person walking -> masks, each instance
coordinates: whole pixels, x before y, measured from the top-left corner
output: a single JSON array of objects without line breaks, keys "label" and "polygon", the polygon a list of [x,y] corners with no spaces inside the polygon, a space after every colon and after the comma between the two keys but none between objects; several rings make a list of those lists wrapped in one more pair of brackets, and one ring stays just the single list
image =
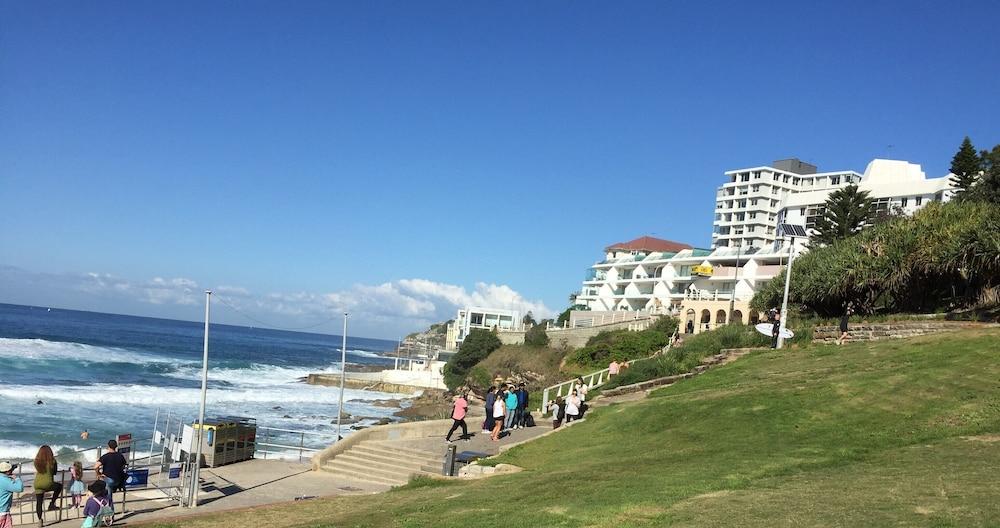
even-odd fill
[{"label": "person walking", "polygon": [[580,401],[579,407],[579,411],[576,419],[582,418],[588,408],[586,402],[586,398],[589,388],[587,384],[584,381],[582,377],[579,377],[577,381],[577,393],[579,397]]},{"label": "person walking", "polygon": [[522,428],[526,427],[529,412],[528,410],[528,406],[530,402],[529,394],[526,388],[526,383],[520,383],[516,393],[518,402],[517,413],[515,420],[515,428]]},{"label": "person walking", "polygon": [[482,434],[491,434],[494,427],[493,407],[496,397],[497,385],[492,385],[487,392],[485,398],[485,416]]},{"label": "person walking", "polygon": [[454,399],[454,405],[452,415],[453,423],[444,440],[448,443],[452,443],[451,436],[461,426],[462,432],[461,439],[468,441],[468,435],[467,426],[465,419],[468,407],[468,402],[465,397],[465,393],[458,393]]},{"label": "person walking", "polygon": [[116,490],[124,488],[124,484],[127,476],[126,469],[128,465],[127,461],[123,455],[117,451],[118,445],[116,440],[112,439],[107,442],[108,452],[100,457],[95,467],[99,475],[101,475],[106,484],[108,499],[113,509],[113,495]]},{"label": "person walking", "polygon": [[504,424],[504,420],[506,413],[506,406],[500,389],[497,389],[495,396],[493,405],[490,413],[494,421],[494,426],[491,437],[494,442],[498,441],[501,434],[501,430]]},{"label": "person walking", "polygon": [[773,310],[771,315],[772,321],[772,343],[771,348],[776,350],[778,343],[780,332],[780,312],[776,310]]},{"label": "person walking", "polygon": [[505,425],[504,429],[507,431],[513,430],[515,423],[516,414],[518,403],[518,397],[515,388],[512,384],[507,387],[504,397],[507,413],[505,417]]},{"label": "person walking", "polygon": [[842,316],[839,323],[840,336],[837,341],[838,345],[842,345],[849,339],[849,318],[853,311],[851,303],[848,303]]},{"label": "person walking", "polygon": [[0,463],[0,528],[13,528],[13,521],[10,512],[13,496],[13,494],[23,492],[24,486],[20,478],[12,475],[17,465],[5,461]]},{"label": "person walking", "polygon": [[685,331],[685,333],[692,334],[694,333],[694,324],[693,320],[688,320],[686,324]]},{"label": "person walking", "polygon": [[62,491],[63,487],[61,483],[55,481],[55,476],[57,472],[57,463],[51,447],[47,445],[43,445],[39,449],[34,460],[34,465],[36,472],[35,479],[33,485],[35,491],[36,501],[36,514],[39,520],[42,520],[44,512],[42,508],[44,501],[45,492],[52,492],[52,496],[48,508],[49,511],[54,511],[58,509],[56,502]]},{"label": "person walking", "polygon": [[620,364],[616,360],[612,360],[612,361],[609,365],[608,370],[609,378],[618,375],[620,371]]}]

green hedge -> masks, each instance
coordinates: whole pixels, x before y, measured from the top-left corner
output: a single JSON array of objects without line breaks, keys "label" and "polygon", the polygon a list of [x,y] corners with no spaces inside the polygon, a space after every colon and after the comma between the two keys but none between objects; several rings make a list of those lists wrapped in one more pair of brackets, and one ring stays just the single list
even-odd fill
[{"label": "green hedge", "polygon": [[463,341],[458,351],[446,364],[443,370],[445,384],[449,389],[454,390],[465,384],[467,373],[477,364],[502,345],[498,337],[489,330],[481,329],[473,329]]},{"label": "green hedge", "polygon": [[734,348],[765,347],[770,345],[770,339],[750,327],[742,325],[729,325],[710,331],[701,333],[685,338],[682,346],[672,348],[668,354],[647,360],[635,362],[630,367],[601,387],[602,390],[691,371],[700,363],[701,359],[719,353],[721,349]]},{"label": "green hedge", "polygon": [[677,319],[669,317],[660,317],[650,328],[638,332],[623,330],[601,332],[588,340],[587,344],[570,355],[569,360],[574,363],[583,366],[597,368],[605,368],[612,360],[621,362],[646,357],[667,345],[671,335],[679,328]]}]

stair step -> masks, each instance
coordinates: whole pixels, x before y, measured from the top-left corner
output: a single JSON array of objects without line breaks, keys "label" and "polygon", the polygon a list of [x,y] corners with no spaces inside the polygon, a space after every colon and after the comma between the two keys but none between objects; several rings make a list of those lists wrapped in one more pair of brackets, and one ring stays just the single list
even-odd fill
[{"label": "stair step", "polygon": [[362,477],[378,477],[394,481],[399,484],[405,483],[409,480],[409,476],[417,471],[385,469],[372,467],[362,462],[336,459],[325,466],[334,472],[338,472],[349,475],[356,475]]},{"label": "stair step", "polygon": [[340,460],[356,464],[360,464],[369,466],[373,468],[389,470],[398,472],[421,471],[428,465],[417,461],[403,461],[379,459],[365,454],[356,454],[349,452],[337,456],[334,460]]},{"label": "stair step", "polygon": [[433,455],[425,452],[419,455],[386,449],[379,446],[370,446],[362,444],[349,449],[345,454],[356,454],[360,456],[371,457],[377,460],[396,461],[427,464],[440,463],[443,459],[443,455]]},{"label": "stair step", "polygon": [[388,478],[367,474],[359,473],[338,468],[332,467],[332,463],[323,466],[322,471],[348,477],[353,480],[357,480],[365,482],[393,487],[405,484],[406,483],[394,478]]},{"label": "stair step", "polygon": [[442,440],[442,446],[440,451],[425,450],[421,449],[407,447],[388,442],[365,442],[356,447],[376,447],[382,450],[397,453],[401,453],[410,456],[423,458],[438,459],[443,458],[445,447]]}]

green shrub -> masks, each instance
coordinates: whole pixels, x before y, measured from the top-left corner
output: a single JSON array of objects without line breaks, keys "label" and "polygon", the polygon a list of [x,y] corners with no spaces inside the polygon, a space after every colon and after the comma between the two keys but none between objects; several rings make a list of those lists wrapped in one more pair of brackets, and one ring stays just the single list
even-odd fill
[{"label": "green shrub", "polygon": [[530,346],[547,347],[550,341],[545,328],[545,324],[540,324],[533,326],[525,332],[524,344]]},{"label": "green shrub", "polygon": [[646,330],[636,332],[625,330],[608,331],[602,332],[590,338],[585,346],[577,350],[570,356],[569,360],[579,365],[596,368],[606,367],[612,360],[621,362],[646,357],[667,345],[671,336],[677,328],[679,323],[676,319],[668,317],[661,317]]},{"label": "green shrub", "polygon": [[699,365],[703,358],[719,353],[721,349],[736,348],[767,347],[771,340],[751,327],[740,325],[729,325],[710,331],[700,333],[685,339],[682,346],[673,348],[666,354],[649,359],[636,362],[601,387],[602,390],[668,376],[689,372]]},{"label": "green shrub", "polygon": [[[944,204],[935,202],[927,205],[910,217],[898,218],[866,229],[854,236],[808,252],[794,261],[788,302],[801,305],[822,318],[840,316],[849,301],[860,314],[889,313],[924,313],[942,311],[975,304],[985,291],[1000,285],[1000,205],[974,202],[951,202]],[[783,271],[756,294],[750,304],[753,309],[761,311],[780,304],[784,286]]]},{"label": "green shrub", "polygon": [[499,348],[502,344],[498,337],[487,329],[473,329],[463,341],[458,351],[446,364],[443,370],[445,384],[453,391],[464,384],[468,373],[475,365],[487,357],[490,353]]}]

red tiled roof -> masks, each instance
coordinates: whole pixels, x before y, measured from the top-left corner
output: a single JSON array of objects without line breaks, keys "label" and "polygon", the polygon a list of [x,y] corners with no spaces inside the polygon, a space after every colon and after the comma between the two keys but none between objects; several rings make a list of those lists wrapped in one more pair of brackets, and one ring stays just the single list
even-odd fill
[{"label": "red tiled roof", "polygon": [[693,247],[683,243],[660,239],[648,236],[644,236],[628,242],[612,244],[605,249],[606,251],[623,250],[670,252],[678,252],[684,249],[689,249]]}]

